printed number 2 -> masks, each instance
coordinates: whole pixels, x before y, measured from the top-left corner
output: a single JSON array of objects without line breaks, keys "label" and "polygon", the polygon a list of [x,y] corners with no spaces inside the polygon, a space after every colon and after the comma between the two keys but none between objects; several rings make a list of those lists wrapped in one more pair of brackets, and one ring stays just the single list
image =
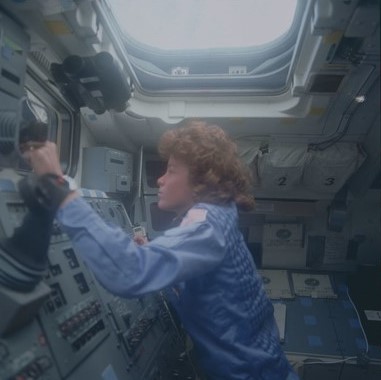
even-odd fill
[{"label": "printed number 2", "polygon": [[335,178],[331,177],[327,178],[326,177],[324,184],[326,186],[330,186],[334,184],[335,180]]},{"label": "printed number 2", "polygon": [[286,182],[287,178],[284,176],[279,178],[278,179],[278,186],[286,186]]}]

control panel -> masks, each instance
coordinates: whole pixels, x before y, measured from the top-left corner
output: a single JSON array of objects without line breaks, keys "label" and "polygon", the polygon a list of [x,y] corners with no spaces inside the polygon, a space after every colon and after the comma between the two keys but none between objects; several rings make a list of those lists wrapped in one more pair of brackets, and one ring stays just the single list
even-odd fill
[{"label": "control panel", "polygon": [[[78,380],[86,376],[101,378],[112,372],[116,379],[122,380],[146,379],[150,380],[169,379],[196,379],[196,373],[185,348],[184,336],[175,325],[162,293],[158,292],[131,299],[122,298],[111,294],[101,286],[73,247],[68,237],[55,220],[53,227],[48,254],[47,268],[42,281],[50,290],[39,308],[37,315],[15,332],[0,337],[0,379],[9,380],[34,379],[51,380],[61,379]],[[121,200],[107,198],[104,194],[95,196],[83,196],[89,205],[109,224],[119,226],[129,235],[133,235],[133,226]],[[3,237],[9,237],[20,224],[28,211],[16,191],[2,192],[0,194],[0,232]]]},{"label": "control panel", "polygon": [[51,351],[46,338],[37,320],[33,320],[29,325],[10,336],[0,338],[0,379],[5,380],[37,379],[42,380],[53,380],[60,379]]},{"label": "control panel", "polygon": [[94,282],[90,276],[88,271],[81,259],[74,251],[70,242],[66,241],[55,244],[51,244],[48,255],[49,261],[49,269],[44,281],[51,287],[51,292],[39,314],[40,320],[53,351],[61,354],[56,356],[57,365],[62,376],[66,376],[110,333],[106,311],[99,297]]}]

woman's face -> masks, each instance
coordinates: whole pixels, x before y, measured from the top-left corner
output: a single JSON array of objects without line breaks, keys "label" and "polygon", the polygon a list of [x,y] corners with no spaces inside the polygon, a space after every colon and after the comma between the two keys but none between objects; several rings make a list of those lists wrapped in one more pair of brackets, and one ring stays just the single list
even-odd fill
[{"label": "woman's face", "polygon": [[161,210],[173,211],[180,215],[186,212],[194,203],[192,187],[189,181],[189,169],[183,162],[176,159],[171,155],[168,161],[166,173],[161,177],[157,181],[159,187],[159,191],[158,195],[159,199],[158,205]]}]

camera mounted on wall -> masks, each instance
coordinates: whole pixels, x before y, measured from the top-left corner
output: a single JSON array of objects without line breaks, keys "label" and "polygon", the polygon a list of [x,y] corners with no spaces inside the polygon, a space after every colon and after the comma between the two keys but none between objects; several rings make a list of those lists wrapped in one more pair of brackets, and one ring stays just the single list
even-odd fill
[{"label": "camera mounted on wall", "polygon": [[71,55],[64,59],[63,64],[51,63],[50,70],[54,80],[60,91],[68,102],[76,109],[87,106],[97,114],[101,114],[108,110],[112,109],[118,112],[123,112],[127,106],[127,102],[131,96],[131,90],[126,76],[112,56],[112,55],[106,52],[101,52],[93,56],[83,57],[75,55]]}]

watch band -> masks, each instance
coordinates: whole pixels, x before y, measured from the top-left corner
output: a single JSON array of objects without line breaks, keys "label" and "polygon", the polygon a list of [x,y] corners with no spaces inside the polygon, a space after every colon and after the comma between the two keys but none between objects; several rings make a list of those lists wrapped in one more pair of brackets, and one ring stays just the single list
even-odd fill
[{"label": "watch band", "polygon": [[22,179],[19,183],[19,190],[21,196],[30,210],[44,210],[54,215],[62,202],[72,190],[70,189],[69,182],[62,176],[48,173],[41,176],[37,176],[33,174]]}]

